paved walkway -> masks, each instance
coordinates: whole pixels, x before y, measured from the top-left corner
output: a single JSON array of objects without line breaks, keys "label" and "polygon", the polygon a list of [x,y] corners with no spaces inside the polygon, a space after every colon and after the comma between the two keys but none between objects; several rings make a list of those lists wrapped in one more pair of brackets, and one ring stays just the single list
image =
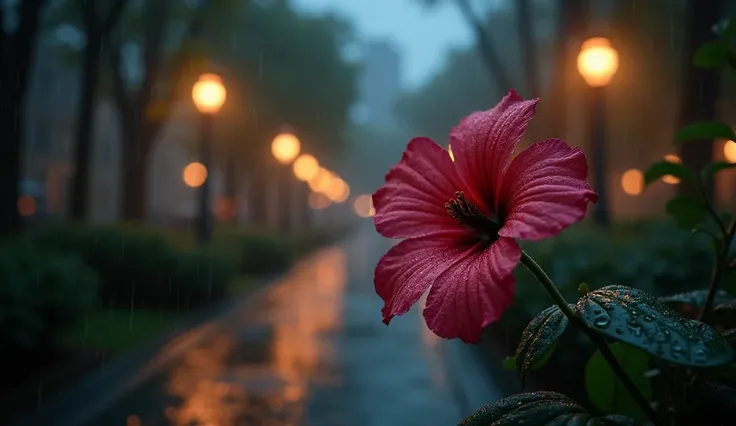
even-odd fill
[{"label": "paved walkway", "polygon": [[[206,329],[206,337],[164,364],[158,363],[155,372],[147,375],[124,395],[120,395],[83,420],[58,421],[65,426],[302,426],[436,426],[454,425],[468,413],[468,385],[461,372],[476,380],[479,373],[471,368],[472,359],[457,360],[466,356],[458,343],[442,341],[427,331],[418,309],[393,321],[389,328],[382,324],[380,314],[381,302],[372,288],[373,266],[389,245],[367,230],[340,246],[322,251],[295,269],[283,280],[245,302]],[[469,391],[482,399],[493,397],[493,389],[472,384],[479,392]],[[450,375],[448,364],[463,364]],[[169,347],[165,347],[155,359],[165,358]],[[183,336],[174,345],[188,338]]]}]

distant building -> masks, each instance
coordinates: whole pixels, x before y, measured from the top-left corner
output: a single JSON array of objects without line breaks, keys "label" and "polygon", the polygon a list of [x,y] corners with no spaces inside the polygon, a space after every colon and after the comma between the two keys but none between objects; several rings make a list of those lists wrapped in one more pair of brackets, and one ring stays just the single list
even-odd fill
[{"label": "distant building", "polygon": [[359,81],[360,95],[355,121],[367,125],[392,128],[396,126],[395,116],[393,112],[394,103],[401,91],[401,72],[400,55],[396,48],[387,41],[369,42],[365,48],[363,58],[364,69]]}]

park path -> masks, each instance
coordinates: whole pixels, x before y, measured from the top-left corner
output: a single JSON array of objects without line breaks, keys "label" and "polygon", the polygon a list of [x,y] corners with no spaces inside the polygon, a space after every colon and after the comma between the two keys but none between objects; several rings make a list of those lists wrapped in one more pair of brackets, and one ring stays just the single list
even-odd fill
[{"label": "park path", "polygon": [[[372,230],[365,229],[338,245],[322,250],[298,265],[286,276],[236,306],[206,328],[205,336],[176,356],[167,357],[166,353],[176,342],[162,348],[153,359],[170,359],[165,363],[158,363],[156,370],[91,414],[74,421],[58,421],[63,426],[410,426],[454,425],[468,413],[467,380],[463,386],[456,383],[464,373],[477,381],[479,373],[468,368],[473,363],[455,343],[449,351],[446,343],[427,331],[418,308],[397,319],[387,328],[381,321],[380,310],[382,302],[375,294],[372,284],[373,267],[390,243],[377,237]],[[483,389],[476,396],[489,394],[488,389]]]}]

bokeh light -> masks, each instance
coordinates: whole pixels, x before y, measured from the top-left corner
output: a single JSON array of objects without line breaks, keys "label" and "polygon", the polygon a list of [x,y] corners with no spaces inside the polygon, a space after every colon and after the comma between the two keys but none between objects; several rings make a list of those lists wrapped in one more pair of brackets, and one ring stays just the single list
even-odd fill
[{"label": "bokeh light", "polygon": [[207,168],[201,163],[197,162],[192,162],[185,167],[183,171],[183,180],[186,185],[193,188],[199,187],[203,185],[207,178],[208,174]]},{"label": "bokeh light", "polygon": [[367,218],[373,215],[375,211],[373,207],[372,196],[369,194],[361,194],[355,198],[353,204],[353,208],[355,212],[359,217],[363,218]]},{"label": "bokeh light", "polygon": [[344,202],[348,199],[350,194],[350,190],[348,185],[345,181],[340,178],[336,176],[330,180],[329,186],[325,189],[324,193],[332,202],[336,203],[340,203]]},{"label": "bokeh light", "polygon": [[308,181],[316,176],[319,172],[319,163],[316,158],[308,154],[302,154],[294,161],[293,166],[293,171],[296,178],[302,181]]},{"label": "bokeh light", "polygon": [[723,151],[724,156],[726,160],[727,161],[731,163],[736,163],[736,142],[729,140],[724,144]]},{"label": "bokeh light", "polygon": [[[682,163],[680,157],[675,154],[668,154],[664,156],[665,161],[667,161],[671,163],[680,164]],[[674,176],[670,175],[664,175],[661,180],[665,183],[670,184],[678,184],[680,181],[680,179]]]},{"label": "bokeh light", "polygon": [[236,215],[236,209],[235,202],[232,198],[228,197],[221,197],[216,200],[215,205],[213,209],[216,217],[221,221],[231,221],[235,219]]},{"label": "bokeh light", "polygon": [[308,203],[310,207],[315,210],[321,210],[326,208],[330,206],[331,202],[329,198],[324,194],[320,192],[310,192],[308,199]]},{"label": "bokeh light", "polygon": [[227,93],[221,78],[217,75],[208,73],[200,76],[198,80],[194,85],[192,91],[192,97],[195,104],[199,111],[206,114],[214,114],[218,112],[226,100]]},{"label": "bokeh light", "polygon": [[614,74],[617,72],[619,64],[619,56],[617,51],[611,45],[610,41],[603,37],[595,37],[586,40],[582,45],[577,60],[578,71],[589,85],[595,87],[602,87],[608,85]]},{"label": "bokeh light", "polygon": [[18,213],[22,216],[30,216],[36,213],[37,208],[37,204],[35,199],[30,196],[24,195],[19,197],[17,201],[17,207]]},{"label": "bokeh light", "polygon": [[300,141],[294,134],[288,133],[281,133],[274,138],[271,148],[274,158],[282,164],[289,164],[296,159],[300,152],[301,148]]},{"label": "bokeh light", "polygon": [[623,190],[626,194],[634,196],[639,195],[643,191],[644,185],[644,177],[643,172],[637,169],[629,169],[622,174],[621,181],[621,185]]},{"label": "bokeh light", "polygon": [[453,152],[452,151],[451,145],[448,145],[448,153],[450,157],[450,158],[453,162],[455,161]]},{"label": "bokeh light", "polygon": [[320,192],[324,193],[330,185],[335,176],[331,172],[324,168],[320,168],[317,173],[312,179],[308,180],[309,185],[311,190],[315,192]]}]

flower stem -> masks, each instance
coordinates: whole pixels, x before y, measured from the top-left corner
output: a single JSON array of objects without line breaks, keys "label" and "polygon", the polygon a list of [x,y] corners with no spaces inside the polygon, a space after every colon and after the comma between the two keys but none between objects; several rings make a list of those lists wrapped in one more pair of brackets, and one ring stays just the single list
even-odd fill
[{"label": "flower stem", "polygon": [[720,252],[717,252],[713,274],[709,286],[706,302],[700,316],[700,321],[704,321],[709,314],[713,306],[716,293],[722,276],[728,266],[726,264],[733,238],[736,233],[736,219],[733,219],[727,229],[723,222],[709,203],[706,203],[708,210],[722,231],[724,239],[723,245]]},{"label": "flower stem", "polygon": [[525,252],[522,250],[521,262],[537,279],[565,316],[591,339],[611,367],[614,372],[622,383],[654,425],[660,424],[657,420],[655,412],[621,366],[611,351],[603,337],[585,324],[571,308],[555,284],[538,263]]}]

